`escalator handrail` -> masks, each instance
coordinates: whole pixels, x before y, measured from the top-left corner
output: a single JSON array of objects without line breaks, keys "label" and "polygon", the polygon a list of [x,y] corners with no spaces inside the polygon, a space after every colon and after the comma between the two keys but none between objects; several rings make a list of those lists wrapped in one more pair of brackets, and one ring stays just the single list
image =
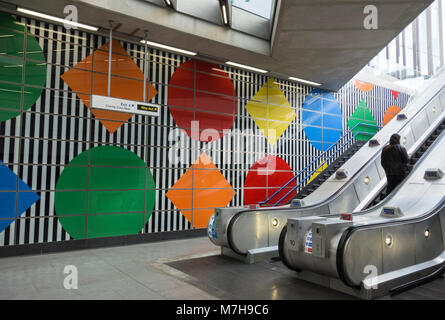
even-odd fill
[{"label": "escalator handrail", "polygon": [[[317,157],[287,182],[278,190],[272,195],[263,202],[258,202],[259,205],[267,204],[273,198],[293,181],[297,179],[301,175],[305,172],[309,170],[312,165],[334,148],[338,143],[348,135],[352,133],[354,138],[358,133],[354,134],[353,130],[357,127],[361,125],[371,127],[375,127],[381,130],[381,126],[373,125],[365,123],[358,123],[351,129],[346,131],[346,133],[342,136],[333,144],[325,151]],[[303,181],[306,181],[308,177],[309,177],[321,166],[319,166],[309,173]],[[341,146],[334,154],[336,153],[346,146],[347,143]],[[371,135],[371,133],[361,132],[362,134],[366,134]],[[349,139],[348,142],[352,140],[353,139]]]}]

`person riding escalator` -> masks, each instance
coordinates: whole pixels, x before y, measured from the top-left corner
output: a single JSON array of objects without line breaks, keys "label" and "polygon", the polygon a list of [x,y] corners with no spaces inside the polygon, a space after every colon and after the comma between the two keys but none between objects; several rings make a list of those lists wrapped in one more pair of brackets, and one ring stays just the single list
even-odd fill
[{"label": "person riding escalator", "polygon": [[393,134],[390,139],[390,144],[384,147],[382,152],[381,159],[381,164],[384,170],[387,177],[387,182],[386,197],[404,180],[407,175],[407,165],[410,160],[406,150],[403,146],[400,145],[400,135],[396,134]]}]

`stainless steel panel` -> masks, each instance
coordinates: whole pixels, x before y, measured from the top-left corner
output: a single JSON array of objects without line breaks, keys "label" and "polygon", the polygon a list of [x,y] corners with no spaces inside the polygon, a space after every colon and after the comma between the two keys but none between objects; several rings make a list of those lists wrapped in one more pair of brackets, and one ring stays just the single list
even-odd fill
[{"label": "stainless steel panel", "polygon": [[248,249],[265,247],[269,246],[268,236],[269,234],[268,221],[268,215],[257,212],[246,212],[237,218],[232,227],[232,236],[233,242],[236,246],[239,251],[243,253],[246,253]]},{"label": "stainless steel panel", "polygon": [[383,244],[381,241],[381,229],[370,229],[368,230],[360,231],[353,233],[353,234],[345,247],[344,258],[344,268],[349,279],[357,285],[360,285],[361,281],[367,277],[368,275],[364,273],[366,266],[376,266],[378,274],[383,274],[383,269],[382,256]]},{"label": "stainless steel panel", "polygon": [[342,194],[334,200],[329,203],[329,209],[331,213],[345,213],[352,212],[353,208],[355,208],[359,203],[356,192],[355,191],[354,185],[350,185],[346,190],[344,190]]},{"label": "stainless steel panel", "polygon": [[[383,244],[382,250],[383,268],[383,273],[387,273],[405,267],[415,264],[415,252],[414,229],[414,225],[397,225],[399,226],[383,227],[381,230],[381,244]],[[388,247],[385,243],[386,236],[388,235],[392,236],[392,244]]]},{"label": "stainless steel panel", "polygon": [[[439,255],[444,251],[443,240],[443,236],[441,231],[440,218],[437,214],[437,216],[432,217],[426,221],[423,221],[416,224],[415,229],[416,248],[415,255],[416,259],[416,263],[421,263],[430,260]],[[426,237],[424,233],[427,229],[429,232],[429,237]]]},{"label": "stainless steel panel", "polygon": [[442,109],[439,98],[435,98],[428,106],[426,109],[426,111],[429,121],[430,124],[434,123],[441,114],[442,113]]},{"label": "stainless steel panel", "polygon": [[322,202],[333,194],[342,186],[343,186],[345,182],[331,179],[329,179],[326,181],[318,188],[312,193],[305,198],[304,199],[305,204],[306,206],[314,204],[318,204]]},{"label": "stainless steel panel", "polygon": [[416,140],[420,138],[427,130],[429,126],[429,123],[428,118],[425,112],[425,110],[422,110],[416,117],[411,124],[411,128],[414,136]]},{"label": "stainless steel panel", "polygon": [[382,166],[381,165],[381,158],[378,158],[375,162],[375,164],[377,168],[380,179],[381,180],[385,178],[386,178],[386,174]]},{"label": "stainless steel panel", "polygon": [[[367,170],[360,174],[354,183],[354,185],[359,201],[361,201],[369,195],[369,194],[376,186],[380,181],[380,176],[376,166],[374,162],[368,166]],[[367,178],[369,178],[369,182],[367,184],[365,180]]]},{"label": "stainless steel panel", "polygon": [[[273,246],[278,244],[279,239],[282,228],[286,225],[287,221],[287,216],[282,214],[278,214],[271,212],[271,213],[267,215],[268,219],[269,234],[268,237],[268,246]],[[275,219],[277,222],[277,224],[274,223]]]},{"label": "stainless steel panel", "polygon": [[411,147],[415,144],[416,140],[412,131],[411,126],[407,126],[407,127],[403,129],[400,133],[401,139],[401,144],[409,151]]},{"label": "stainless steel panel", "polygon": [[445,90],[444,90],[440,93],[439,98],[440,104],[442,108],[443,111],[445,111]]},{"label": "stainless steel panel", "polygon": [[[431,108],[434,107],[436,108],[436,114],[439,115],[444,111],[445,111],[445,105],[442,105],[441,99],[439,94],[434,100],[433,105],[432,103]],[[443,92],[444,94],[445,92],[445,91]]]},{"label": "stainless steel panel", "polygon": [[231,5],[231,15],[232,13],[231,22],[231,26],[233,29],[241,31],[254,35],[263,39],[270,40],[270,28],[271,20],[266,19],[260,16],[256,15]]}]

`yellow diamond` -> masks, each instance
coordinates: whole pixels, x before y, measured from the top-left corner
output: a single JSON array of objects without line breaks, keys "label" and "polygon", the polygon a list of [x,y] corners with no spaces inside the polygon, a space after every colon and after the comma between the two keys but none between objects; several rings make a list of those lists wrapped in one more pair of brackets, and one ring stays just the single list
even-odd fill
[{"label": "yellow diamond", "polygon": [[287,129],[296,117],[296,114],[285,95],[284,94],[277,84],[275,79],[270,78],[266,84],[262,87],[246,105],[246,109],[249,113],[270,144],[274,145]]}]

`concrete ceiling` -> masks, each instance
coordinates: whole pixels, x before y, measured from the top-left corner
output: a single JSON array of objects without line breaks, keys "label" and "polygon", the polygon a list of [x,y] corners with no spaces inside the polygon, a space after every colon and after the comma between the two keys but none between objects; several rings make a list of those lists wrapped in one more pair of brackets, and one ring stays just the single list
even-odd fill
[{"label": "concrete ceiling", "polygon": [[149,40],[197,52],[201,57],[221,62],[232,61],[268,70],[271,76],[286,77],[291,76],[322,83],[322,87],[336,91],[354,76],[413,20],[426,8],[431,4],[434,0],[373,0],[372,4],[378,6],[379,30],[366,30],[363,25],[365,6],[370,4],[369,0],[281,0],[276,27],[271,42],[240,32],[139,0],[1,0],[1,1],[57,16],[64,17],[63,8],[70,3],[76,5],[79,11],[79,21],[99,27],[107,28],[109,19],[121,24],[118,30],[117,36],[135,41],[143,37],[143,30],[149,30]]}]

